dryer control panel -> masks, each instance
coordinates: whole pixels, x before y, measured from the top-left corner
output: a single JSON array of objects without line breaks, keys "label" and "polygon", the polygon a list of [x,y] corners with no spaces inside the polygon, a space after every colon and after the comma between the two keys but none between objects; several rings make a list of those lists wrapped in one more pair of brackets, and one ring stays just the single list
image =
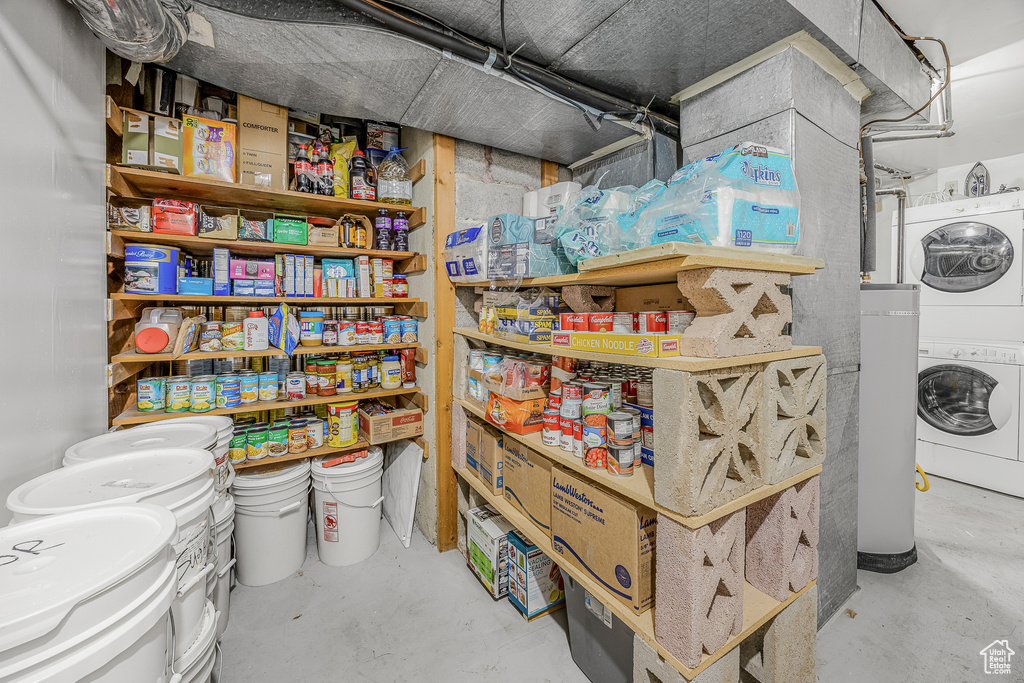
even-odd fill
[{"label": "dryer control panel", "polygon": [[929,357],[953,360],[1019,365],[1024,364],[1024,345],[1003,345],[988,343],[980,343],[973,341],[933,341],[921,340],[919,344],[919,357]]}]

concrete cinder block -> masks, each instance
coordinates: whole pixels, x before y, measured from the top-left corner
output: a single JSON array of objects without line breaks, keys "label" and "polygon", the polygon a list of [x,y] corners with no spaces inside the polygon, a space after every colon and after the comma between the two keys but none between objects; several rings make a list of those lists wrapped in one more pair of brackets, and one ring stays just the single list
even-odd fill
[{"label": "concrete cinder block", "polygon": [[656,592],[654,622],[656,641],[687,667],[694,668],[699,665],[703,652],[713,653],[725,645],[729,638],[742,630],[743,614],[745,510],[740,510],[698,529],[690,529],[659,513]]},{"label": "concrete cinder block", "polygon": [[456,139],[455,172],[488,183],[496,183],[515,186],[521,190],[537,189],[540,185],[541,163],[540,159],[523,155],[497,148]]},{"label": "concrete cinder block", "polygon": [[747,506],[745,563],[746,579],[751,585],[777,600],[783,601],[789,597],[790,591],[801,591],[809,582],[817,577],[818,566],[819,510],[819,477],[815,476],[766,499]]},{"label": "concrete cinder block", "polygon": [[790,285],[791,275],[784,273],[707,268],[679,272],[677,278],[678,288],[694,307],[697,315],[680,339],[680,354],[704,357],[728,357],[789,349],[792,345],[790,336],[781,335],[785,325],[792,322],[792,304],[789,296],[781,293],[780,286]]},{"label": "concrete cinder block", "polygon": [[466,456],[466,439],[467,417],[465,409],[458,403],[452,402],[452,409],[451,457],[452,467],[465,469],[467,463]]},{"label": "concrete cinder block", "polygon": [[662,506],[689,516],[703,514],[755,489],[763,483],[763,446],[761,442],[759,413],[763,403],[762,374],[763,364],[696,373],[690,373],[658,368],[654,372],[654,399],[659,408],[654,415],[655,442],[659,444],[654,466],[655,500]]},{"label": "concrete cinder block", "polygon": [[[687,679],[670,664],[649,644],[640,636],[635,634],[633,652],[633,683],[687,683]],[[689,683],[736,683],[739,676],[740,651],[738,647],[733,649],[692,679]]]},{"label": "concrete cinder block", "polygon": [[764,372],[764,405],[759,415],[764,422],[761,431],[765,454],[764,481],[769,484],[775,484],[824,462],[826,451],[826,361],[823,355],[770,362]]},{"label": "concrete cinder block", "polygon": [[465,399],[468,398],[468,368],[470,356],[470,345],[466,337],[456,334],[454,337],[453,360],[454,365],[453,370],[453,382],[452,391],[455,398]]},{"label": "concrete cinder block", "polygon": [[569,285],[562,288],[561,295],[567,306],[577,313],[604,312],[613,312],[615,307],[615,288],[608,286],[576,285]]},{"label": "concrete cinder block", "polygon": [[815,683],[816,679],[817,586],[813,586],[766,624],[742,641],[739,649],[741,671],[760,683]]}]

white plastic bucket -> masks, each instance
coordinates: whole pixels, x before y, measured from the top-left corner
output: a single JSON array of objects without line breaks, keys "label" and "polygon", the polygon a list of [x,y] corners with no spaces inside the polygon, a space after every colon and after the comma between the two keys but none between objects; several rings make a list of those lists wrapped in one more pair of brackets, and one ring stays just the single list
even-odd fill
[{"label": "white plastic bucket", "polygon": [[141,681],[162,683],[169,678],[168,643],[171,633],[168,609],[176,591],[175,555],[172,544],[177,535],[177,520],[165,509],[147,505],[111,506],[50,516],[0,529],[0,547],[6,548],[5,562],[0,568],[0,679],[3,683],[70,682],[137,683]]},{"label": "white plastic bucket", "polygon": [[207,596],[213,603],[219,615],[217,626],[217,639],[219,640],[226,628],[229,617],[230,573],[235,563],[232,551],[232,539],[234,528],[234,516],[235,504],[232,496],[226,492],[218,495],[213,507],[213,513],[216,527],[215,536],[215,544],[217,551],[216,569],[208,575]]},{"label": "white plastic bucket", "polygon": [[175,660],[173,668],[175,673],[174,683],[210,683],[216,656],[216,637],[218,614],[212,602],[206,601],[202,615],[200,635],[192,645],[182,656]]},{"label": "white plastic bucket", "polygon": [[312,467],[317,542],[320,561],[330,566],[347,566],[363,561],[375,553],[379,546],[379,536],[383,497],[381,483],[383,468],[383,452],[377,449],[365,458],[327,468],[322,467],[324,456],[315,460]]},{"label": "white plastic bucket", "polygon": [[218,442],[219,435],[216,427],[206,424],[169,420],[158,423],[110,432],[76,443],[66,450],[63,460],[63,467],[73,466],[112,456],[140,451],[169,448],[197,448],[211,451]]},{"label": "white plastic bucket", "polygon": [[198,635],[206,593],[206,576],[215,569],[211,553],[213,521],[209,513],[214,500],[213,455],[205,450],[168,448],[117,455],[47,473],[16,488],[7,499],[7,508],[14,513],[13,523],[65,512],[74,512],[112,505],[146,503],[161,506],[173,512],[178,524],[178,540],[173,544],[177,557],[177,594],[170,608],[175,628],[175,658],[184,653]]},{"label": "white plastic bucket", "polygon": [[207,449],[214,453],[217,466],[216,485],[217,491],[225,491],[230,486],[234,473],[227,459],[227,454],[234,427],[234,423],[231,417],[220,415],[201,415],[190,414],[175,418],[161,422],[165,425],[177,425],[192,424],[210,426],[217,430],[217,441]]},{"label": "white plastic bucket", "polygon": [[309,461],[303,460],[298,463],[285,465],[256,473],[237,475],[231,490],[235,501],[234,537],[237,580],[244,585],[255,586],[267,585],[283,579],[300,569],[306,557],[306,534],[309,498]]}]

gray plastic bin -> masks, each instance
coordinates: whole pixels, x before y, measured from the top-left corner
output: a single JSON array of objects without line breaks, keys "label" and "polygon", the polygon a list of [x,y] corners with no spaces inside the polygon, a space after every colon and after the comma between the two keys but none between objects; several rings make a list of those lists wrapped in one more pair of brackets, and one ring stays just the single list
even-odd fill
[{"label": "gray plastic bin", "polygon": [[575,662],[592,683],[631,683],[633,663],[633,631],[596,599],[587,600],[587,591],[568,575],[563,574],[565,581],[566,600],[571,654]]}]

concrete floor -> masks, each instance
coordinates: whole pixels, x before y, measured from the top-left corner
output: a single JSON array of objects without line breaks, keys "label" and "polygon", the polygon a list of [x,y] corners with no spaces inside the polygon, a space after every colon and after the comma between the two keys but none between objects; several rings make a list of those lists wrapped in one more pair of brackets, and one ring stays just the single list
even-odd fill
[{"label": "concrete floor", "polygon": [[[528,624],[507,600],[492,601],[455,551],[440,555],[417,532],[410,549],[404,549],[386,522],[382,522],[382,547],[370,560],[351,568],[330,568],[317,562],[314,541],[302,572],[273,586],[253,588],[238,585],[232,593],[230,622],[223,640],[224,668],[220,683],[286,683],[302,681],[401,682],[417,683],[438,681],[587,683],[568,652],[564,611]],[[920,559],[916,565],[891,577],[859,571],[860,590],[818,634],[818,680],[829,683],[900,683],[986,680],[979,651],[993,640],[1007,638],[1018,653],[1010,681],[1024,680],[1024,501],[933,477],[931,491],[917,494],[917,544]]]}]

